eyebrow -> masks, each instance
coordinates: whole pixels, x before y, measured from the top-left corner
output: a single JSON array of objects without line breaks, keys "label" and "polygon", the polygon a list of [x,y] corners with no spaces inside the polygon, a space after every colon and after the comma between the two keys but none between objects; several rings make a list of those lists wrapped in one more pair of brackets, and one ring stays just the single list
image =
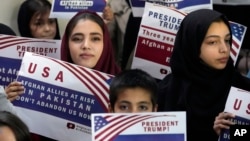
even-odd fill
[{"label": "eyebrow", "polygon": [[104,35],[102,33],[98,32],[93,32],[89,34],[91,35],[90,36],[98,37],[102,39],[104,39]]},{"label": "eyebrow", "polygon": [[[218,35],[208,35],[210,36],[206,36],[205,39],[213,37],[220,38],[220,36]],[[228,35],[227,33],[225,37],[231,37],[231,34],[229,32]]]},{"label": "eyebrow", "polygon": [[[80,32],[75,32],[77,33],[74,33],[70,36],[80,36],[81,34],[81,36],[85,35]],[[96,32],[92,32],[92,33],[89,34],[92,35],[97,35],[104,36],[100,33]]]},{"label": "eyebrow", "polygon": [[140,102],[138,103],[140,104],[150,104],[151,102],[142,101]]},{"label": "eyebrow", "polygon": [[91,32],[90,35],[99,35],[103,36],[104,35],[98,32]]},{"label": "eyebrow", "polygon": [[227,37],[231,37],[231,34],[229,33],[225,36]]},{"label": "eyebrow", "polygon": [[72,33],[71,36],[73,36],[84,35],[81,33],[76,32],[78,33]]},{"label": "eyebrow", "polygon": [[[135,104],[150,104],[152,102],[143,101],[141,101],[137,103]],[[122,103],[131,104],[131,102],[124,100],[119,102]]]}]

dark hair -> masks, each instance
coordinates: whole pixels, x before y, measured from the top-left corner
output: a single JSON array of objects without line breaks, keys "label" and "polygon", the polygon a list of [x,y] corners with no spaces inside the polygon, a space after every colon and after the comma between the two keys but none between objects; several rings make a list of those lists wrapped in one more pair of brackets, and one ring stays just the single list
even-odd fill
[{"label": "dark hair", "polygon": [[16,36],[16,33],[8,26],[2,23],[0,23],[0,34],[11,35]]},{"label": "dark hair", "polygon": [[13,114],[9,112],[5,111],[0,111],[0,127],[6,126],[10,128],[13,132],[15,136],[16,140],[17,141],[31,141],[30,133],[28,128],[27,126],[20,118]]},{"label": "dark hair", "polygon": [[[33,38],[32,34],[31,33],[30,26],[30,22],[34,14],[41,14],[41,15],[45,14],[49,9],[50,12],[51,7],[51,3],[47,0],[25,0],[21,5],[18,14],[18,28],[21,36],[24,37],[28,37]],[[54,39],[60,39],[59,27],[58,24],[57,19],[55,19],[56,21],[56,35]]]},{"label": "dark hair", "polygon": [[140,69],[128,69],[130,70],[125,70],[120,73],[113,78],[110,85],[109,95],[110,101],[110,105],[112,109],[114,109],[114,105],[117,100],[118,95],[124,90],[128,88],[138,88],[136,87],[142,88],[150,92],[150,95],[153,106],[153,108],[156,106],[157,102],[156,103],[157,97],[157,92],[158,88],[156,80],[150,75],[146,72]]}]

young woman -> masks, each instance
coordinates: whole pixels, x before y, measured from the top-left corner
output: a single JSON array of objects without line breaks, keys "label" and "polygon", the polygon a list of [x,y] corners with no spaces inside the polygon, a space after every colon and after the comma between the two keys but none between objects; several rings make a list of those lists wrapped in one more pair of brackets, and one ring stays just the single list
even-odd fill
[{"label": "young woman", "polygon": [[[44,39],[60,39],[59,27],[58,26],[57,19],[50,19],[49,16],[51,7],[51,3],[47,0],[25,0],[21,5],[18,14],[18,26],[21,36],[26,37]],[[13,82],[12,82],[7,86],[5,90],[7,94],[9,100],[13,101],[16,97],[24,92],[24,88],[20,82],[15,81]]]},{"label": "young woman", "polygon": [[117,64],[116,64],[111,40],[106,25],[101,17],[94,12],[88,11],[80,11],[71,19],[66,27],[65,33],[62,39],[61,50],[61,54],[62,60],[89,68],[97,70],[106,73],[114,75],[120,72],[120,69]]},{"label": "young woman", "polygon": [[[120,72],[121,70],[115,61],[114,54],[110,37],[106,25],[101,17],[94,12],[88,11],[80,11],[71,19],[66,27],[65,33],[62,40],[61,47],[61,58],[62,60],[89,68],[97,70],[106,73],[114,75]],[[24,88],[20,82],[15,81],[11,83],[5,89],[6,94],[7,92],[8,99],[12,101],[16,99],[16,97],[24,92]]]},{"label": "young woman", "polygon": [[232,32],[231,32],[228,20],[224,15],[216,11],[208,9],[202,9],[190,13],[183,19],[176,37],[173,51],[170,63],[172,73],[166,76],[159,84],[160,89],[159,96],[159,111],[187,111],[187,140],[192,141],[204,139],[211,141],[215,141],[218,140],[218,136],[213,129],[215,118],[219,113],[223,111],[231,86],[237,87],[246,90],[250,90],[250,80],[243,76],[238,72],[236,70],[230,57],[230,51],[232,40]]},{"label": "young woman", "polygon": [[24,37],[36,38],[49,39],[60,39],[59,27],[58,26],[57,19],[51,18],[49,18],[49,16],[51,8],[51,3],[47,0],[25,0],[21,5],[18,14],[18,28],[21,36]]},{"label": "young woman", "polygon": [[[103,19],[94,12],[88,11],[80,11],[71,19],[66,27],[65,33],[62,40],[61,49],[62,60],[67,62],[72,63],[85,67],[97,70],[106,73],[114,75],[121,71],[119,67],[117,66],[114,58],[114,54],[111,41],[109,37],[109,33]],[[15,100],[17,96],[23,93],[24,89],[23,85],[19,82],[15,81],[8,86],[5,90],[9,100]],[[39,136],[34,136],[36,141],[51,140],[42,138]]]}]

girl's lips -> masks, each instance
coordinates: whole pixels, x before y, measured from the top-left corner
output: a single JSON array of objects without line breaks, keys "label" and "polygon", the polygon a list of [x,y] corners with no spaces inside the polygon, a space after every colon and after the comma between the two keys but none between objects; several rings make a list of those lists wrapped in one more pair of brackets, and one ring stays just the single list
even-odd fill
[{"label": "girl's lips", "polygon": [[47,35],[49,36],[42,36],[41,39],[53,39],[55,37],[51,35]]},{"label": "girl's lips", "polygon": [[91,54],[83,53],[85,54],[80,54],[80,57],[86,59],[88,59],[94,56]]},{"label": "girl's lips", "polygon": [[223,57],[225,58],[221,58],[217,60],[222,63],[226,63],[228,60],[228,58],[227,57]]}]

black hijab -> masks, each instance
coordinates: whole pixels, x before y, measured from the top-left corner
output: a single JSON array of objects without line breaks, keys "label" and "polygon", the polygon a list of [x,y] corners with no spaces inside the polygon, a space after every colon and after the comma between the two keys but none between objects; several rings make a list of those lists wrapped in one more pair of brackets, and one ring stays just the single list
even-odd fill
[{"label": "black hijab", "polygon": [[[218,138],[213,130],[213,122],[218,113],[223,111],[229,91],[232,85],[241,88],[250,90],[250,80],[242,76],[235,70],[232,59],[230,58],[225,68],[221,70],[214,69],[205,64],[200,58],[200,52],[201,46],[208,29],[212,22],[220,20],[224,22],[228,27],[230,34],[232,35],[231,29],[228,20],[225,15],[213,10],[207,9],[201,9],[190,13],[184,18],[178,31],[176,37],[173,51],[170,63],[172,73],[164,78],[159,85],[160,89],[158,105],[159,103],[159,111],[173,110],[176,111],[187,111],[187,122],[188,140],[194,140],[198,133],[206,139],[213,140]],[[230,43],[232,43],[232,36],[231,36]]]},{"label": "black hijab", "polygon": [[[230,87],[232,80],[232,76],[234,68],[233,63],[230,58],[225,68],[221,70],[217,70],[209,67],[200,59],[200,51],[201,45],[209,27],[212,22],[216,20],[220,19],[225,22],[229,29],[231,34],[229,23],[225,16],[218,12],[211,10],[207,9],[203,9],[192,12],[185,17],[182,22],[179,30],[176,36],[174,47],[170,62],[170,65],[174,79],[172,79],[171,85],[176,85],[169,88],[170,93],[174,93],[179,95],[182,98],[181,103],[182,106],[186,107],[186,100],[191,90],[200,91],[195,93],[205,93],[195,96],[204,100],[201,104],[207,105],[205,104],[213,103],[215,98],[222,97],[226,97]],[[183,89],[177,89],[174,87],[183,87]],[[232,42],[232,37],[229,41]]]}]

